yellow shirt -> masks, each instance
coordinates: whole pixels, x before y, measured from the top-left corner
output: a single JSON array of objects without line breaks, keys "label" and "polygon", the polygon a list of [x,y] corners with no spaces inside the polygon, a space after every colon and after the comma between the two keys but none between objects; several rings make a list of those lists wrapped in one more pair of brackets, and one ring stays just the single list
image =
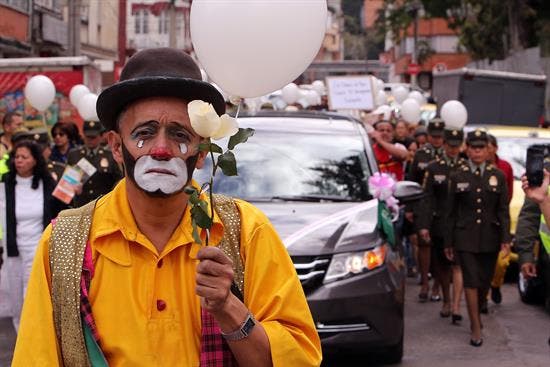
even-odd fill
[{"label": "yellow shirt", "polygon": [[[101,346],[110,366],[198,366],[201,334],[200,302],[195,290],[196,255],[200,247],[192,240],[190,211],[187,207],[182,221],[160,255],[153,245],[138,229],[127,201],[125,180],[122,180],[113,191],[98,201],[94,214],[90,238],[95,268],[90,290],[90,300],[100,339]],[[271,224],[262,212],[247,202],[236,201],[241,214],[241,254],[245,268],[244,285],[244,303],[264,328],[268,336],[274,366],[312,366],[320,364],[321,356],[320,342],[301,286],[286,250]],[[48,245],[52,229],[49,225],[40,241],[30,279],[14,355],[13,366],[58,366],[60,358],[52,315],[50,276]],[[219,218],[215,216],[211,236],[212,243],[218,243],[223,233],[223,226]],[[164,302],[165,308],[157,307],[158,301]]]}]

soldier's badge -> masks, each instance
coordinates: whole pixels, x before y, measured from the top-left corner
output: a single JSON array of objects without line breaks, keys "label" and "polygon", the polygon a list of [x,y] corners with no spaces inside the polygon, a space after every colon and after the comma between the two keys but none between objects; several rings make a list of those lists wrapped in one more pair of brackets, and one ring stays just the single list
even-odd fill
[{"label": "soldier's badge", "polygon": [[109,165],[108,159],[106,158],[102,158],[100,162],[100,166],[103,168],[107,168]]},{"label": "soldier's badge", "polygon": [[418,162],[418,166],[420,169],[424,169],[428,166],[428,162],[420,162],[419,164]]},{"label": "soldier's badge", "polygon": [[441,183],[445,181],[446,177],[446,175],[434,175],[434,180],[438,182],[439,183]]},{"label": "soldier's badge", "polygon": [[490,175],[489,181],[489,185],[492,186],[497,186],[498,184],[498,178],[497,180],[496,176],[492,175],[491,177]]},{"label": "soldier's badge", "polygon": [[469,182],[461,182],[457,183],[457,188],[462,191],[468,188],[469,188],[470,184]]}]

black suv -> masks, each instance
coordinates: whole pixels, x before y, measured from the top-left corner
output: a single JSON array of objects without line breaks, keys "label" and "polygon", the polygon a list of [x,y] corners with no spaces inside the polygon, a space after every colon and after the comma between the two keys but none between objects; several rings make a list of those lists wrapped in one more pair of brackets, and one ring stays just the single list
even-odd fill
[{"label": "black suv", "polygon": [[[389,245],[378,225],[378,201],[372,199],[368,189],[368,179],[378,168],[366,131],[361,123],[349,117],[330,113],[310,112],[262,112],[252,116],[238,117],[240,127],[253,127],[256,131],[246,144],[237,145],[238,177],[216,176],[214,191],[243,199],[255,204],[270,218],[286,246],[302,283],[322,344],[324,353],[347,352],[385,351],[388,361],[400,361],[403,353],[404,315],[404,263],[401,245]],[[200,182],[207,182],[211,168],[207,166],[195,172],[195,178]],[[397,191],[412,190],[416,195],[421,188],[405,182]]]}]

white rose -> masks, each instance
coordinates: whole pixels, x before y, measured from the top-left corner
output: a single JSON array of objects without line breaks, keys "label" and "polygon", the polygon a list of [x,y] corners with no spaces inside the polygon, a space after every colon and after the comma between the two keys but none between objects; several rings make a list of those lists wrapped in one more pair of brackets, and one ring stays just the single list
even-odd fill
[{"label": "white rose", "polygon": [[219,129],[212,135],[212,139],[218,140],[228,136],[231,136],[237,133],[239,129],[236,119],[232,117],[227,114],[225,114],[220,117],[221,124]]},{"label": "white rose", "polygon": [[191,124],[192,127],[197,134],[204,138],[209,138],[220,129],[221,123],[220,117],[217,114],[212,105],[201,100],[194,100],[188,103],[188,112]]}]

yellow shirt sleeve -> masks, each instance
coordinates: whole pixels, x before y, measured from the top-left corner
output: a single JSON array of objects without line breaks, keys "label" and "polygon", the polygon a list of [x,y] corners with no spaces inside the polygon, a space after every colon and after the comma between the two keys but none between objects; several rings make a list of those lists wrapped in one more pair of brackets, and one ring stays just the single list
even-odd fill
[{"label": "yellow shirt sleeve", "polygon": [[53,320],[53,312],[51,298],[50,271],[48,251],[51,232],[51,224],[46,229],[39,243],[31,272],[24,304],[12,363],[13,367],[46,366],[60,366],[59,353]]},{"label": "yellow shirt sleeve", "polygon": [[269,338],[273,366],[319,366],[322,358],[320,342],[303,290],[292,262],[282,242],[272,225],[261,211],[246,202],[237,201],[242,217],[241,247],[245,261],[245,276],[244,297],[245,303],[257,320],[261,322]]}]

